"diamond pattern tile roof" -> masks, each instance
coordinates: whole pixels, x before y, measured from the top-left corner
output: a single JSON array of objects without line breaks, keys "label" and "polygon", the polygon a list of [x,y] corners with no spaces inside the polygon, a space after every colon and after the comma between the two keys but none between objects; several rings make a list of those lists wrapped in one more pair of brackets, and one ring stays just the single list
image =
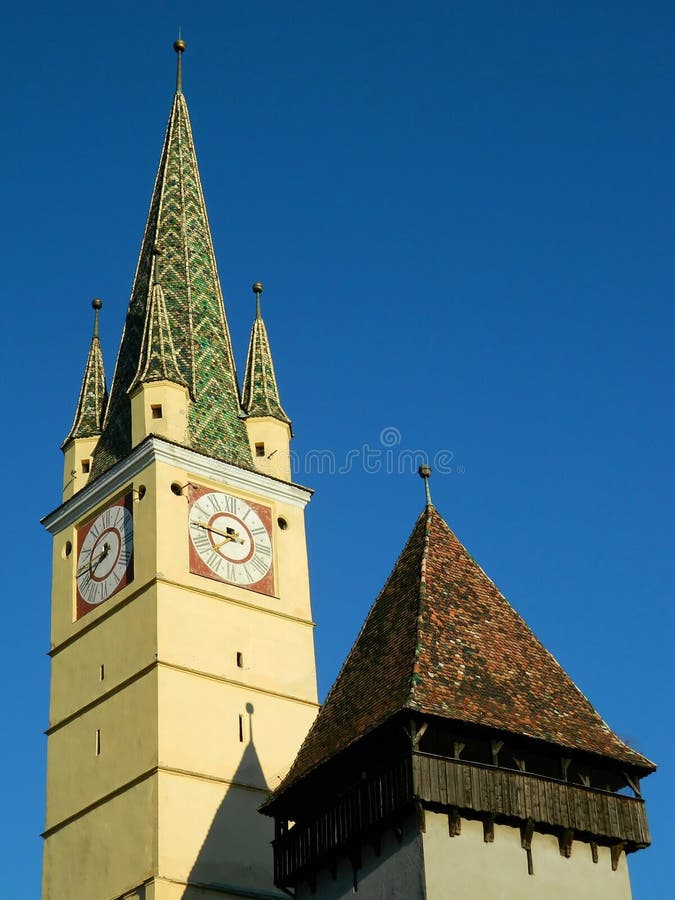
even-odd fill
[{"label": "diamond pattern tile roof", "polygon": [[619,739],[478,565],[432,506],[428,506],[419,518],[409,540],[369,615],[290,771],[273,796],[272,801],[313,770],[400,711],[410,710],[542,740],[561,748],[588,752],[648,771],[654,765]]},{"label": "diamond pattern tile roof", "polygon": [[240,400],[234,360],[186,102],[180,90],[174,97],[145,229],[102,433],[94,455],[91,477],[96,477],[131,451],[131,413],[128,392],[141,363],[143,340],[150,308],[153,251],[158,248],[162,255],[162,285],[177,367],[193,398],[188,415],[188,446],[215,458],[246,467],[253,466]]},{"label": "diamond pattern tile roof", "polygon": [[290,424],[290,420],[282,408],[272,358],[266,327],[260,312],[260,303],[258,296],[256,317],[251,330],[242,397],[243,408],[249,417],[273,417]]},{"label": "diamond pattern tile roof", "polygon": [[102,353],[98,333],[98,315],[86,362],[73,424],[62,446],[65,447],[72,439],[96,437],[101,434],[102,424],[108,398]]},{"label": "diamond pattern tile roof", "polygon": [[147,312],[138,368],[130,390],[143,383],[163,380],[185,385],[184,378],[178,367],[162,286],[154,283]]}]

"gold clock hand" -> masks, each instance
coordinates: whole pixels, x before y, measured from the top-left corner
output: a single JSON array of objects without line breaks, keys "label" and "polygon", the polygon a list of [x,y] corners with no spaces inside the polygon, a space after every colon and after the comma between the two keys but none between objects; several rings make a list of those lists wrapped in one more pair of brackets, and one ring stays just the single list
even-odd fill
[{"label": "gold clock hand", "polygon": [[100,562],[107,556],[110,550],[110,545],[106,543],[102,551],[94,561],[90,560],[86,563],[78,570],[76,572],[76,578],[78,577],[90,568],[95,569]]},{"label": "gold clock hand", "polygon": [[229,533],[209,525],[205,522],[193,521],[191,524],[195,526],[222,536],[227,540],[221,543],[224,543],[228,540],[233,540],[239,543],[244,543],[244,540],[240,538],[239,533]]}]

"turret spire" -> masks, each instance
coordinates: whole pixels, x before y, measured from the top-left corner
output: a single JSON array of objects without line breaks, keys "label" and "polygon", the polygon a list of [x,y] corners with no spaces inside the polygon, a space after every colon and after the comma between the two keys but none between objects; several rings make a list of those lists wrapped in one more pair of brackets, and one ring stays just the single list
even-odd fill
[{"label": "turret spire", "polygon": [[99,337],[99,313],[103,303],[99,298],[95,298],[91,304],[94,311],[94,324],[91,342],[83,376],[79,397],[73,424],[69,433],[64,442],[63,447],[73,439],[97,437],[101,432],[103,419],[108,395],[106,385],[103,360]]},{"label": "turret spire", "polygon": [[263,291],[263,283],[255,282],[251,288],[256,297],[256,314],[251,333],[241,402],[248,417],[272,417],[290,424],[290,420],[281,405],[266,327],[262,318],[260,297]]},{"label": "turret spire", "polygon": [[[132,451],[132,435],[129,390],[142,366],[149,333],[170,335],[176,367],[191,396],[185,439],[186,446],[219,460],[249,467],[253,463],[243,416],[230,337],[198,167],[187,105],[182,90],[181,56],[186,44],[179,38],[174,46],[178,55],[177,84],[153,192],[102,433],[94,456],[92,472],[94,478]],[[154,250],[162,247],[161,294],[152,288]]]}]

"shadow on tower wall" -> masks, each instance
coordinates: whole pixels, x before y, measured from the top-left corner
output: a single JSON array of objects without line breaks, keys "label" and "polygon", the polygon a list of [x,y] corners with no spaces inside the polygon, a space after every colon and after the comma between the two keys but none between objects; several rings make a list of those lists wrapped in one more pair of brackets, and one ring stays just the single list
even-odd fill
[{"label": "shadow on tower wall", "polygon": [[259,814],[257,810],[264,798],[268,788],[253,739],[253,704],[247,703],[246,708],[248,715],[248,740],[233,779],[233,783],[227,790],[216,813],[188,878],[188,885],[183,892],[182,900],[208,900],[220,893],[225,896],[282,897],[274,887],[272,879],[272,851],[273,825],[272,820]]}]

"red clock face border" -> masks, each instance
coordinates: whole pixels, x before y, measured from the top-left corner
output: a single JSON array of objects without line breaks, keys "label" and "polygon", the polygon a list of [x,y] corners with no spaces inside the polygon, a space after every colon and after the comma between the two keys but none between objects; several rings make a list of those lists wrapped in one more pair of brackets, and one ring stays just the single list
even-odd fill
[{"label": "red clock face border", "polygon": [[[188,524],[189,566],[190,572],[216,581],[251,590],[271,596],[275,596],[274,567],[272,544],[272,512],[270,508],[256,502],[233,495],[225,488],[209,488],[190,484],[189,491]],[[197,516],[193,516],[193,510],[200,499],[209,495],[223,495],[232,499],[243,507],[249,507],[261,522],[266,532],[266,539],[270,548],[270,558],[268,570],[257,580],[246,581],[235,576],[227,577],[210,567],[195,546],[195,533],[191,524],[195,520],[202,522],[203,542],[202,552],[218,552],[224,559],[224,565],[217,567],[226,573],[228,569],[227,561],[241,569],[251,557],[256,555],[251,534],[245,523],[233,512],[231,519],[238,519],[242,533],[246,534],[246,541],[251,541],[250,547],[246,546],[241,549],[242,558],[232,559],[237,553],[240,547],[224,542],[225,531],[221,536],[219,525],[223,525],[227,516],[227,511],[208,506],[201,509]]]},{"label": "red clock face border", "polygon": [[77,551],[75,567],[76,620],[80,619],[123,589],[133,580],[134,568],[133,537],[133,493],[130,492],[102,510],[77,531]]}]

